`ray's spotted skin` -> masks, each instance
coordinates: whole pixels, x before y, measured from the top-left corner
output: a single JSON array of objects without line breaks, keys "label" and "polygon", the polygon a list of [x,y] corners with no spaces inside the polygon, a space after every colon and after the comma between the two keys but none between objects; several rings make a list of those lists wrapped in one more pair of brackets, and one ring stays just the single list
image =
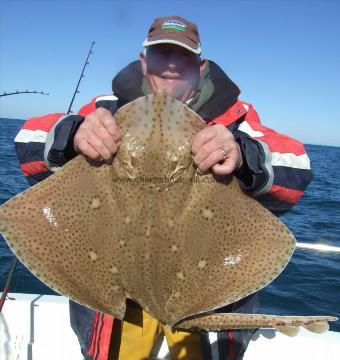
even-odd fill
[{"label": "ray's spotted skin", "polygon": [[[286,227],[274,216],[254,200],[243,193],[234,177],[215,178],[212,174],[198,175],[194,166],[191,153],[192,138],[206,125],[202,119],[183,104],[159,91],[129,103],[116,113],[115,118],[122,134],[122,143],[111,165],[93,166],[80,154],[52,176],[9,201],[0,208],[0,230],[19,259],[39,278],[56,291],[82,304],[123,320],[126,298],[134,300],[153,316],[165,324],[183,326],[188,329],[234,328],[270,326],[291,334],[301,325],[313,331],[326,330],[325,321],[335,320],[330,317],[301,318],[296,322],[289,318],[243,315],[203,315],[208,312],[234,302],[266,286],[284,269],[294,251],[295,239]],[[194,319],[184,320],[193,316],[199,316]]]},{"label": "ray's spotted skin", "polygon": [[173,328],[184,331],[196,331],[200,330],[211,331],[217,331],[225,329],[266,328],[274,328],[288,336],[293,336],[297,335],[300,326],[314,333],[322,333],[329,330],[329,326],[328,321],[336,321],[337,317],[325,316],[282,316],[272,315],[252,314],[230,313],[226,314],[221,313],[217,314],[205,314],[199,317],[194,318],[182,321],[175,325]]}]

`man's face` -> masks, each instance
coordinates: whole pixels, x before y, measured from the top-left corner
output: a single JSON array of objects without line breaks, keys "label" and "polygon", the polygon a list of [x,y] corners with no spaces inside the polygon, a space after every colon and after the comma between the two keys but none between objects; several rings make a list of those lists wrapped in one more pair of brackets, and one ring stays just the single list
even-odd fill
[{"label": "man's face", "polygon": [[147,48],[146,57],[142,52],[140,55],[143,74],[145,77],[151,90],[155,91],[160,88],[164,90],[169,95],[183,102],[193,97],[197,88],[202,71],[204,67],[204,60],[201,60],[199,56],[179,46],[170,44],[161,44],[151,46]]}]

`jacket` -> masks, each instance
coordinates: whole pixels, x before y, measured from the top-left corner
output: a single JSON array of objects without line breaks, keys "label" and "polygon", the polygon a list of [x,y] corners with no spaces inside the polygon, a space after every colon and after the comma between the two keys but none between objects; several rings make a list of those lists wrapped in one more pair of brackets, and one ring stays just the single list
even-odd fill
[{"label": "jacket", "polygon": [[[299,200],[312,177],[309,160],[302,143],[285,135],[280,134],[262,125],[258,115],[251,104],[238,99],[240,92],[238,88],[214,62],[207,61],[196,95],[187,105],[201,116],[209,125],[222,124],[232,132],[241,149],[243,160],[243,167],[235,173],[241,187],[271,211],[278,215],[289,210]],[[52,114],[27,120],[15,139],[16,149],[22,171],[29,183],[33,185],[49,176],[76,155],[73,148],[73,138],[85,116],[99,107],[104,107],[114,114],[121,106],[141,96],[147,95],[150,91],[143,78],[139,61],[135,61],[118,73],[112,81],[113,95],[99,96],[80,109],[77,115]],[[111,334],[116,320],[111,317],[85,308],[70,301],[71,324],[78,337],[85,359],[106,360],[108,356]]]}]

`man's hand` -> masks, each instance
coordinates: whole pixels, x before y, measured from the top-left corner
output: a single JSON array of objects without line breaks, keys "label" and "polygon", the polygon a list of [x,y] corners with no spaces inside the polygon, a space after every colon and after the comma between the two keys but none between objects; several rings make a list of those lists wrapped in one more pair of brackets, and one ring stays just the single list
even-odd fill
[{"label": "man's hand", "polygon": [[233,135],[225,126],[218,124],[204,128],[196,135],[193,141],[192,148],[192,152],[194,156],[194,162],[197,167],[197,172],[201,174],[208,172],[210,169],[216,175],[225,175],[230,174],[234,171],[239,169],[242,165],[242,156],[240,148]]},{"label": "man's hand", "polygon": [[107,163],[111,163],[114,155],[115,155],[121,142],[121,135],[114,118],[110,112],[103,108],[98,108],[93,112],[87,116],[86,116],[84,121],[80,126],[74,137],[74,148],[76,152],[84,155],[90,159],[96,161],[103,161]]}]

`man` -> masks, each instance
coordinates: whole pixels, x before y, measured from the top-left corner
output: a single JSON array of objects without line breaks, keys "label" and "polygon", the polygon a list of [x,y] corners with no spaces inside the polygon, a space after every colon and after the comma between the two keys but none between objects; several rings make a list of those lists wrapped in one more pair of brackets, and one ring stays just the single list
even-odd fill
[{"label": "man", "polygon": [[[113,115],[121,106],[139,97],[161,88],[196,112],[210,125],[197,134],[192,143],[193,159],[199,173],[212,172],[218,175],[235,174],[242,188],[273,212],[277,214],[287,211],[298,201],[311,178],[309,160],[301,143],[262,126],[252,105],[238,100],[239,89],[214,62],[202,59],[198,32],[196,25],[177,15],[155,19],[144,42],[145,52],[140,54],[140,60],[130,64],[115,76],[112,83],[114,96],[100,96],[79,111],[79,115],[54,114],[28,120],[16,139],[16,147],[22,169],[31,185],[47,177],[79,153],[95,161],[110,163],[119,148],[122,138]],[[249,330],[219,332],[213,350],[207,333],[192,334],[181,332],[171,332],[132,302],[128,302],[125,320],[121,322],[107,316],[70,302],[71,324],[77,335],[85,358],[98,360],[115,359],[148,359],[157,335],[162,330],[165,334],[173,359],[213,359],[213,355],[221,359],[242,359],[243,355],[253,331]],[[217,311],[250,313],[258,311],[258,300],[255,294]]]}]

